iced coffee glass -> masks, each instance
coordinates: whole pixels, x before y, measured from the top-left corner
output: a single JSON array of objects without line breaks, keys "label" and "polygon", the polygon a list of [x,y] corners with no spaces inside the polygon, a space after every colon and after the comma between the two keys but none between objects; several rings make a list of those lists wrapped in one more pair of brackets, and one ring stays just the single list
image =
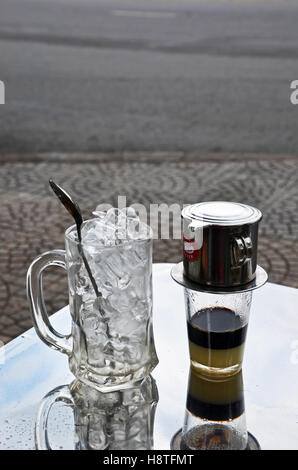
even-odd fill
[{"label": "iced coffee glass", "polygon": [[211,376],[228,376],[236,373],[241,369],[251,304],[252,296],[252,292],[248,291],[239,293],[219,294],[196,291],[186,288],[184,288],[185,299],[190,358],[192,367],[201,374]]},{"label": "iced coffee glass", "polygon": [[[38,335],[46,344],[68,355],[70,370],[79,380],[107,391],[127,387],[140,383],[157,364],[153,335],[152,318],[152,230],[146,225],[141,223],[131,211],[112,209],[99,217],[86,221],[82,229],[82,244],[78,240],[76,226],[70,227],[65,234],[66,251],[57,250],[45,253],[34,260],[28,271],[27,290],[33,321]],[[50,265],[60,266],[68,271],[69,303],[72,320],[72,333],[66,337],[55,331],[51,325],[44,304],[41,278],[43,270]],[[93,277],[93,283],[86,267],[86,262]]]}]

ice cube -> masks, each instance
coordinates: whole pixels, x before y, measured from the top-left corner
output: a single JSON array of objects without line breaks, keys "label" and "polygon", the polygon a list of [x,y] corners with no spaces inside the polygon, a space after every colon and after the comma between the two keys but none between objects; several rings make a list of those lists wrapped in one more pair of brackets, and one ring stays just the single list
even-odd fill
[{"label": "ice cube", "polygon": [[105,425],[106,417],[103,417],[102,420],[103,422],[98,425],[97,424],[98,428],[93,428],[93,423],[90,424],[88,428],[88,448],[94,450],[104,450],[107,448],[109,444],[107,436],[105,430]]},{"label": "ice cube", "polygon": [[146,301],[147,300],[137,300],[133,308],[132,309],[132,315],[133,313],[135,319],[140,322],[144,320],[144,321],[148,318],[150,311],[150,307]]},{"label": "ice cube", "polygon": [[115,227],[106,223],[104,219],[99,219],[95,218],[85,222],[82,228],[82,237],[84,248],[92,255],[101,247],[106,246],[113,245],[115,238]]},{"label": "ice cube", "polygon": [[130,341],[128,345],[124,355],[123,356],[123,362],[124,362],[131,365],[140,364],[141,364],[143,355],[144,355],[145,351],[144,343],[139,341],[132,341],[130,338]]},{"label": "ice cube", "polygon": [[131,278],[127,273],[123,273],[125,274],[118,280],[118,288],[122,290],[127,288],[131,280]]},{"label": "ice cube", "polygon": [[118,225],[118,218],[121,213],[119,209],[115,208],[112,208],[108,210],[106,215],[104,221],[107,225],[116,226]]},{"label": "ice cube", "polygon": [[137,387],[139,388],[134,388],[128,389],[123,391],[123,405],[129,407],[130,416],[131,415],[132,415],[135,409],[139,409],[135,405],[139,405],[145,402],[142,391],[142,387]]},{"label": "ice cube", "polygon": [[129,218],[128,220],[127,218],[127,238],[130,239],[137,239],[138,235],[138,231],[139,223],[138,219],[133,218]]},{"label": "ice cube", "polygon": [[121,290],[123,289],[116,288],[109,297],[109,302],[113,309],[114,309],[120,313],[124,313],[131,310],[136,300],[133,296],[129,289]]},{"label": "ice cube", "polygon": [[83,223],[82,234],[84,244],[93,246],[100,245],[109,246],[120,245],[128,240],[140,240],[149,238],[152,236],[151,229],[145,224],[141,222],[135,210],[131,206],[120,210],[116,208],[111,208],[106,212],[100,210],[96,210],[92,213],[98,217],[87,222]]},{"label": "ice cube", "polygon": [[[115,303],[114,307],[117,312],[116,314],[111,316],[109,320],[110,333],[114,336],[122,338],[126,337],[130,338],[133,333],[138,329],[140,324],[133,316],[129,308],[130,307],[124,308],[120,301],[120,307],[115,299]],[[109,299],[110,300],[112,296],[110,296]]]},{"label": "ice cube", "polygon": [[140,240],[144,240],[152,237],[152,231],[150,227],[144,223],[140,221],[135,230],[135,238]]},{"label": "ice cube", "polygon": [[135,270],[138,266],[143,265],[143,260],[139,255],[138,251],[134,248],[136,248],[134,243],[132,242],[131,242],[124,245],[123,244],[123,248],[119,253],[119,254],[121,258],[122,264],[126,266],[128,268],[126,269]]},{"label": "ice cube", "polygon": [[86,338],[91,341],[100,344],[105,344],[107,340],[107,326],[105,322],[97,315],[95,313],[91,313],[87,312],[87,314],[83,309],[82,316],[82,320],[81,318],[82,325]]},{"label": "ice cube", "polygon": [[139,217],[136,212],[134,208],[132,207],[126,207],[121,210],[121,213],[127,218],[139,219]]},{"label": "ice cube", "polygon": [[92,212],[92,214],[101,219],[104,219],[106,216],[107,212],[105,211],[101,211],[96,209],[96,210]]}]

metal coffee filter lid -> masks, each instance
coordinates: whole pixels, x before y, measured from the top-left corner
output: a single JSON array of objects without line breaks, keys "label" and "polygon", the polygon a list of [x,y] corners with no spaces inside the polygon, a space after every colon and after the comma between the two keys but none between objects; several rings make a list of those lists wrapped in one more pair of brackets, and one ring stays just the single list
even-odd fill
[{"label": "metal coffee filter lid", "polygon": [[222,201],[211,201],[209,202],[203,202],[188,206],[182,210],[182,217],[198,221],[221,226],[237,226],[245,224],[251,224],[261,220],[262,214],[257,208],[239,203]]}]

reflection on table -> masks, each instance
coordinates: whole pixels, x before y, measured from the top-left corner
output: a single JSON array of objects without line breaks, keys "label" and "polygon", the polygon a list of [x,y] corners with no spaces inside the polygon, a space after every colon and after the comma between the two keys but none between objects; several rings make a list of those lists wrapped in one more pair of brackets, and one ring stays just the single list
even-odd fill
[{"label": "reflection on table", "polygon": [[[155,410],[158,400],[158,392],[155,380],[149,375],[139,387],[104,393],[77,380],[68,385],[58,387],[48,393],[43,399],[39,408],[35,429],[36,448],[40,450],[51,450],[51,437],[48,428],[48,421],[51,409],[56,402],[62,402],[73,408],[74,430],[74,450],[151,450],[153,446],[153,434]],[[63,448],[63,434],[59,447]]]}]

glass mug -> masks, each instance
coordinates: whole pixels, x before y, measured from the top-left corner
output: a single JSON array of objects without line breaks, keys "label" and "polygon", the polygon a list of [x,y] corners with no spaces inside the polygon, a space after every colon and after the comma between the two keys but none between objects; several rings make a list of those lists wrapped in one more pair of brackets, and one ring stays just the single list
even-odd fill
[{"label": "glass mug", "polygon": [[197,291],[186,288],[184,290],[187,321],[187,326],[190,358],[192,367],[201,374],[209,376],[228,376],[236,373],[241,369],[252,297],[252,291],[246,291],[239,293],[232,293],[220,294]]},{"label": "glass mug", "polygon": [[[38,335],[47,345],[68,355],[70,370],[78,379],[103,391],[129,387],[140,383],[158,363],[154,343],[152,320],[152,231],[148,227],[148,237],[144,239],[130,239],[118,245],[102,246],[95,242],[88,244],[78,242],[76,227],[72,226],[65,231],[65,243],[66,251],[60,250],[49,251],[37,257],[29,268],[27,276],[27,293],[34,326]],[[42,285],[42,274],[45,268],[52,265],[63,267],[68,272],[69,306],[72,319],[72,331],[70,335],[61,335],[51,326],[44,303]],[[97,296],[86,267],[86,259],[95,282],[101,295]]]},{"label": "glass mug", "polygon": [[[151,450],[153,446],[153,435],[155,411],[158,401],[158,391],[154,379],[149,375],[139,387],[104,393],[77,380],[69,385],[57,387],[46,395],[40,403],[35,426],[35,441],[37,450],[51,450],[51,442],[58,440],[54,431],[48,424],[51,420],[51,415],[56,413],[50,411],[54,404],[60,402],[72,408],[74,420],[74,449],[79,450]],[[58,439],[60,449],[65,444],[65,434],[59,432]],[[58,413],[60,418],[59,429],[66,419],[61,419],[61,408]]]}]

